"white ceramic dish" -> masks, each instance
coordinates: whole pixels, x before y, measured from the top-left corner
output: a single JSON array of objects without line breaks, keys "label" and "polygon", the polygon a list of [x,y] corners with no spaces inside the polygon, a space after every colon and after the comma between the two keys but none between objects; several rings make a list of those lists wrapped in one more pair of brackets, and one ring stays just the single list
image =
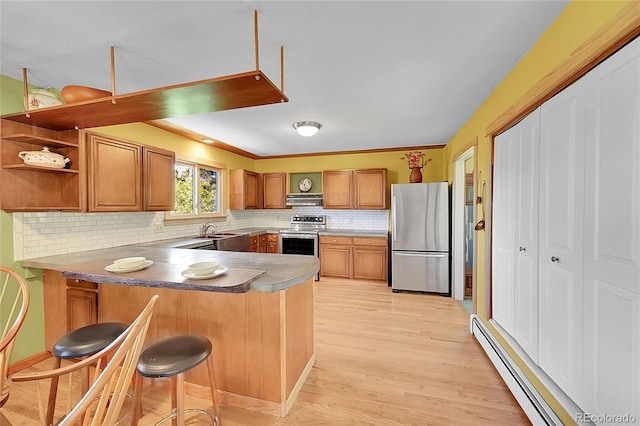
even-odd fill
[{"label": "white ceramic dish", "polygon": [[209,279],[217,277],[227,272],[228,267],[220,265],[213,273],[206,275],[197,275],[189,269],[182,272],[181,275],[188,279],[192,280],[196,280]]},{"label": "white ceramic dish", "polygon": [[146,260],[146,257],[127,257],[114,260],[112,263],[121,269],[128,269],[137,267],[143,265]]},{"label": "white ceramic dish", "polygon": [[153,261],[149,260],[145,260],[142,264],[135,267],[125,268],[121,268],[114,264],[109,265],[104,268],[106,270],[110,272],[118,273],[122,273],[133,272],[138,271],[144,269],[153,264]]},{"label": "white ceramic dish", "polygon": [[189,265],[188,270],[192,272],[195,276],[196,275],[208,276],[214,273],[220,265],[216,262],[212,261],[206,261],[204,262],[200,262]]}]

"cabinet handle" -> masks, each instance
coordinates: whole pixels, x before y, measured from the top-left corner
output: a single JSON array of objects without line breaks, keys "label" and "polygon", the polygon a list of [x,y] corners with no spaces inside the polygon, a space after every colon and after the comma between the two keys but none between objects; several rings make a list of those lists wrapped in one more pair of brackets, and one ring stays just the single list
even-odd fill
[{"label": "cabinet handle", "polygon": [[553,256],[551,258],[551,262],[552,262],[556,263],[560,261],[561,260],[557,257]]},{"label": "cabinet handle", "polygon": [[520,248],[519,246],[519,251],[522,252],[526,252],[526,248],[521,246]]}]

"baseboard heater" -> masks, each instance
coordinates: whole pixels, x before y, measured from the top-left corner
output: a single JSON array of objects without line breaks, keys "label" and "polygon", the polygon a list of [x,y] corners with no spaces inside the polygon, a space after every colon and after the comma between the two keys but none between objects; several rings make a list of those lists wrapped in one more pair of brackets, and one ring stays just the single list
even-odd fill
[{"label": "baseboard heater", "polygon": [[506,351],[502,347],[495,338],[493,334],[480,319],[477,315],[471,315],[470,320],[470,331],[476,338],[492,362],[514,396],[533,425],[562,425],[561,421]]}]

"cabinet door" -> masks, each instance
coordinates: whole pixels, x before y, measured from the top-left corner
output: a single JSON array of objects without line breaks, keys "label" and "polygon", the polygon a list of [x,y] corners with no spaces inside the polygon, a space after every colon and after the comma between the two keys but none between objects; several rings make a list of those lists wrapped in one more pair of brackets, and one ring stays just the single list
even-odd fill
[{"label": "cabinet door", "polygon": [[143,182],[143,209],[146,211],[172,211],[175,207],[175,152],[145,146],[143,149],[143,171],[144,175]]},{"label": "cabinet door", "polygon": [[583,81],[579,80],[545,103],[541,109],[540,182],[540,200],[539,319],[539,365],[576,403],[580,404],[582,365],[583,235],[584,209],[584,90]]},{"label": "cabinet door", "polygon": [[351,266],[352,262],[351,253],[351,244],[352,242],[350,237],[343,237],[321,236],[320,239],[319,255],[320,263],[320,275],[347,278],[351,278],[352,272]]},{"label": "cabinet door", "polygon": [[72,288],[67,289],[67,332],[98,322],[97,305],[97,294],[95,291]]},{"label": "cabinet door", "polygon": [[494,144],[493,209],[492,236],[492,318],[510,334],[513,335],[514,312],[515,226],[517,215],[516,195],[518,147],[516,126],[495,137]]},{"label": "cabinet door", "polygon": [[514,265],[514,337],[536,364],[538,360],[538,254],[539,171],[540,117],[539,108],[517,124],[517,161],[514,165],[517,176],[517,194],[515,194],[516,211]]},{"label": "cabinet door", "polygon": [[88,152],[88,193],[89,211],[94,212],[136,211],[142,211],[141,186],[141,156],[142,146],[97,135],[89,135]]},{"label": "cabinet door", "polygon": [[286,208],[285,204],[286,198],[286,173],[266,173],[262,175],[263,193],[263,209],[282,209]]},{"label": "cabinet door", "polygon": [[257,173],[251,171],[240,169],[234,169],[229,172],[230,179],[229,186],[230,190],[229,203],[229,209],[234,210],[255,209],[259,208],[259,196],[260,192],[259,177]]},{"label": "cabinet door", "polygon": [[387,238],[353,238],[353,278],[358,279],[366,279],[387,281],[387,266],[388,262],[387,245]]},{"label": "cabinet door", "polygon": [[353,172],[354,186],[354,209],[387,209],[387,169],[371,169],[369,170],[356,170]]},{"label": "cabinet door", "polygon": [[640,39],[637,39],[590,72],[584,79],[587,87],[587,122],[585,157],[585,218],[584,321],[585,403],[582,409],[591,413],[626,413],[640,419],[640,94]]},{"label": "cabinet door", "polygon": [[334,171],[323,171],[323,207],[326,209],[352,209],[353,207],[352,199],[353,185],[353,175],[351,170],[338,170]]}]

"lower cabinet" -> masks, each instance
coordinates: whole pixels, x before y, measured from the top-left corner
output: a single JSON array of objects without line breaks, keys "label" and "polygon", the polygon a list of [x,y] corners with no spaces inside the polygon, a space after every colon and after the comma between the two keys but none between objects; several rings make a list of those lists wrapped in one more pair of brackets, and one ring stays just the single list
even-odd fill
[{"label": "lower cabinet", "polygon": [[266,243],[266,253],[276,254],[279,253],[279,234],[266,234],[267,238]]},{"label": "lower cabinet", "polygon": [[249,252],[270,253],[278,254],[279,250],[279,234],[269,234],[265,233],[260,235],[251,236]]},{"label": "lower cabinet", "polygon": [[357,238],[353,237],[353,278],[358,279],[387,280],[387,238]]},{"label": "lower cabinet", "polygon": [[89,282],[79,281],[68,279],[66,295],[67,303],[67,332],[71,331],[87,325],[98,323],[98,314],[97,310],[98,296],[97,284]]},{"label": "lower cabinet", "polygon": [[320,236],[319,240],[320,244],[319,254],[320,260],[320,275],[347,278],[351,278],[351,237]]},{"label": "lower cabinet", "polygon": [[352,279],[362,279],[387,281],[387,258],[388,254],[387,245],[387,238],[374,238],[327,236],[320,236],[320,275]]}]

